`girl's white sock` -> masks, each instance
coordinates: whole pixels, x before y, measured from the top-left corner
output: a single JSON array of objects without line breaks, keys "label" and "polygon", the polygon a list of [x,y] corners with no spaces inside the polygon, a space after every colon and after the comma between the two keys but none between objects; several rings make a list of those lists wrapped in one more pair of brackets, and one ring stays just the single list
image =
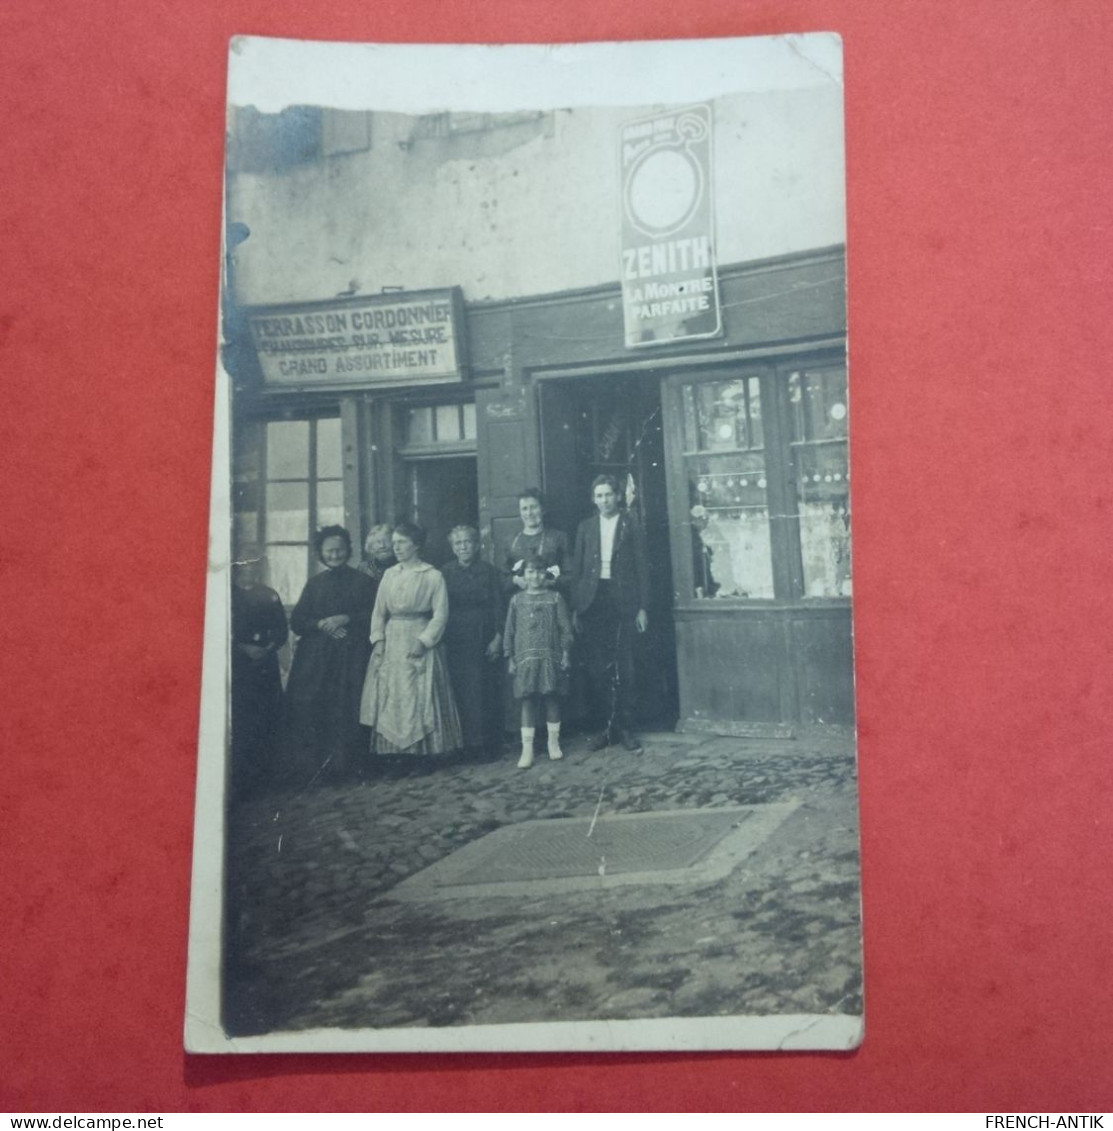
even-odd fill
[{"label": "girl's white sock", "polygon": [[547,722],[548,740],[548,753],[550,760],[559,760],[564,756],[559,741],[560,727],[560,723]]},{"label": "girl's white sock", "polygon": [[533,762],[533,747],[535,731],[535,727],[525,727],[521,727],[522,750],[520,758],[517,764],[518,768],[529,768]]}]

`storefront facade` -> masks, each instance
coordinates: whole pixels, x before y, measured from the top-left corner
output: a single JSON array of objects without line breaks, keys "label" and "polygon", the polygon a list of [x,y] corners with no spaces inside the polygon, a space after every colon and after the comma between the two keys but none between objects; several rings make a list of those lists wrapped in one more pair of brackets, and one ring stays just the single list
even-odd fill
[{"label": "storefront facade", "polygon": [[[411,519],[428,528],[430,560],[446,560],[448,531],[458,523],[477,523],[487,556],[494,558],[518,528],[517,493],[524,485],[540,485],[549,499],[548,521],[570,533],[591,511],[589,484],[596,474],[615,474],[645,529],[652,570],[651,628],[638,659],[643,705],[655,724],[733,733],[759,732],[797,722],[851,723],[853,716],[843,249],[837,246],[720,269],[723,336],[634,353],[624,345],[620,291],[612,285],[531,298],[458,305],[459,367],[455,378],[363,379],[316,383],[311,376],[268,381],[262,364],[242,363],[236,378],[235,539],[264,546],[272,585],[292,604],[314,564],[309,545],[312,530],[332,522],[346,525],[359,545],[371,524]],[[306,315],[348,309],[350,299],[304,305]]]},{"label": "storefront facade", "polygon": [[[650,725],[764,734],[798,723],[850,723],[853,715],[841,102],[837,87],[807,70],[796,87],[726,96],[677,111],[595,107],[506,114],[399,114],[293,107],[274,115],[238,109],[230,122],[225,362],[234,383],[234,550],[261,546],[271,583],[290,606],[316,564],[309,545],[314,529],[341,522],[359,546],[373,524],[411,519],[429,530],[428,558],[444,562],[453,525],[475,523],[492,561],[519,528],[518,492],[531,484],[546,492],[549,524],[570,533],[591,512],[590,483],[597,474],[615,474],[645,531],[651,566],[650,628],[637,655],[643,716]],[[645,190],[663,172],[700,203],[670,216],[678,197]],[[684,314],[657,318],[667,305],[633,307],[665,292]]]}]

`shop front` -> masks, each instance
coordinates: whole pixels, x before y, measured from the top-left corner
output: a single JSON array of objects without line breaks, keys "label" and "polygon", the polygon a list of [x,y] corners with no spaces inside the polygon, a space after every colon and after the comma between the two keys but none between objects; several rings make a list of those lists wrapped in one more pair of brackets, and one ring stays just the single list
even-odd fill
[{"label": "shop front", "polygon": [[344,523],[359,544],[372,524],[410,519],[428,528],[430,560],[446,560],[448,531],[458,523],[476,524],[492,561],[518,528],[517,492],[525,485],[540,485],[548,499],[548,521],[571,534],[591,508],[590,483],[597,474],[614,474],[645,531],[651,574],[650,628],[637,654],[642,713],[648,724],[725,733],[774,733],[792,723],[850,723],[853,715],[844,255],[841,246],[719,269],[721,333],[632,349],[618,285],[515,300],[465,304],[459,291],[344,300],[247,313],[258,363],[236,374],[236,543],[264,545],[272,585],[292,604],[311,569],[310,536],[322,524]]}]

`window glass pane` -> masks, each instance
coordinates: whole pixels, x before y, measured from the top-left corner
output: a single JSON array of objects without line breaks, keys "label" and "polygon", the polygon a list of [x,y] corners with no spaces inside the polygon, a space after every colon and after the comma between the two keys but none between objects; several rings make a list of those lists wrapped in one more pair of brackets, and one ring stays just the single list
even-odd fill
[{"label": "window glass pane", "polygon": [[724,451],[761,447],[759,383],[757,377],[726,382],[709,382],[684,388],[685,451]]},{"label": "window glass pane", "polygon": [[412,444],[425,444],[432,443],[434,439],[432,424],[432,409],[427,407],[409,409],[407,433],[407,443]]},{"label": "window glass pane", "polygon": [[316,524],[318,528],[330,525],[344,525],[344,517],[342,480],[323,480],[318,483],[317,492],[317,519]]},{"label": "window glass pane", "polygon": [[317,432],[316,473],[319,478],[342,478],[342,456],[341,423],[339,417],[321,419],[316,422]]},{"label": "window glass pane", "polygon": [[844,367],[792,373],[788,379],[793,431],[793,476],[797,495],[805,595],[809,597],[845,597],[851,595],[851,552],[847,426],[847,387]]},{"label": "window glass pane", "polygon": [[794,372],[789,376],[790,400],[793,410],[793,439],[802,442],[845,438],[847,434],[847,384],[845,367],[833,369]]},{"label": "window glass pane", "polygon": [[289,608],[297,602],[307,579],[308,550],[306,545],[297,546],[287,545],[282,546],[270,545],[266,551],[267,570],[265,582],[278,592],[284,604]]},{"label": "window glass pane", "polygon": [[307,542],[309,536],[308,483],[270,483],[267,487],[267,541]]},{"label": "window glass pane", "polygon": [[848,597],[852,594],[850,518],[849,509],[845,504],[822,504],[802,502],[800,506],[800,528],[804,573],[805,595],[809,597]]},{"label": "window glass pane", "polygon": [[309,421],[282,421],[267,423],[267,478],[307,478],[309,471]]},{"label": "window glass pane", "polygon": [[700,598],[736,598],[767,599],[773,597],[772,553],[763,455],[759,452],[688,459],[688,470],[695,597]]},{"label": "window glass pane", "polygon": [[437,406],[435,410],[436,416],[436,438],[438,442],[447,442],[456,441],[461,438],[459,405]]},{"label": "window glass pane", "polygon": [[444,444],[458,443],[464,440],[474,440],[476,436],[476,415],[474,403],[454,403],[411,408],[408,413],[406,423],[406,442],[411,445]]}]

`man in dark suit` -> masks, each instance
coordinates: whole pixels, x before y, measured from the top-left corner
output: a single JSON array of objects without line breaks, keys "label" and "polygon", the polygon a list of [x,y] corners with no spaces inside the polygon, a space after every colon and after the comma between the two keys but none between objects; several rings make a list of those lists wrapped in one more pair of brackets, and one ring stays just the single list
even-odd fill
[{"label": "man in dark suit", "polygon": [[573,553],[571,591],[574,624],[582,639],[594,716],[602,720],[603,730],[592,742],[592,750],[601,749],[616,737],[628,751],[639,753],[642,748],[631,727],[634,686],[633,642],[635,633],[644,633],[648,626],[648,575],[642,531],[632,516],[619,508],[619,489],[611,476],[599,476],[592,482],[592,500],[598,513],[579,524]]}]

